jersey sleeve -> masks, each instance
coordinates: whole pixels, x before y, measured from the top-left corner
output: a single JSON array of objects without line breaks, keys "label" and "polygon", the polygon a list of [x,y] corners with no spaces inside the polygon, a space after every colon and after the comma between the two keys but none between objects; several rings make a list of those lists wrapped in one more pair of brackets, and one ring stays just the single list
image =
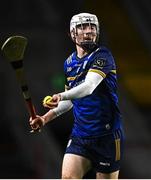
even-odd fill
[{"label": "jersey sleeve", "polygon": [[108,51],[106,50],[102,52],[99,52],[97,56],[96,56],[91,64],[89,71],[90,72],[94,72],[100,74],[104,79],[108,73],[113,69],[113,61],[114,63],[113,57],[111,53]]}]

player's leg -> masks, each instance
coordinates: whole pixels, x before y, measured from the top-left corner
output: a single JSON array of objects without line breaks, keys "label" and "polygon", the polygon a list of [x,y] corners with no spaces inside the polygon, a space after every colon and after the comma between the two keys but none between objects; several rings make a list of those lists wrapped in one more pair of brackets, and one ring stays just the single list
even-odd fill
[{"label": "player's leg", "polygon": [[65,154],[63,161],[62,170],[62,179],[82,179],[82,178],[87,171],[88,171],[91,166],[91,164],[89,160],[81,156],[73,154]]},{"label": "player's leg", "polygon": [[94,161],[94,166],[96,170],[96,178],[99,179],[118,179],[120,167],[121,161],[121,159],[123,155],[123,135],[120,129],[111,134],[100,138],[100,145],[96,146],[96,150],[97,156],[95,163]]},{"label": "player's leg", "polygon": [[99,173],[101,172],[96,173],[96,178],[99,179],[118,179],[119,174],[119,170],[111,173]]}]

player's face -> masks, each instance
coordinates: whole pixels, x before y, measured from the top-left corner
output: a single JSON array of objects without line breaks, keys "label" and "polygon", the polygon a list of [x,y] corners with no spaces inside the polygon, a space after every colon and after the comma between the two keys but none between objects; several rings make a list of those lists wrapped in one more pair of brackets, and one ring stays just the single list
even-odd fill
[{"label": "player's face", "polygon": [[96,40],[97,34],[96,30],[96,26],[93,24],[80,24],[82,25],[78,25],[76,31],[77,29],[76,34],[76,42],[80,44],[82,42],[95,42]]}]

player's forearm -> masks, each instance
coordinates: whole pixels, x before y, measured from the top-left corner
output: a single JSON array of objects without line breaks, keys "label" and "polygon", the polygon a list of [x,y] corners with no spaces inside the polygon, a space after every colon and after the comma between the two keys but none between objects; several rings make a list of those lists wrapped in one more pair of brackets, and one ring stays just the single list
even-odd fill
[{"label": "player's forearm", "polygon": [[45,124],[49,122],[50,121],[51,121],[57,117],[70,110],[72,107],[73,106],[71,101],[69,100],[65,100],[67,101],[60,101],[58,107],[55,108],[50,110],[44,115],[43,116],[44,120],[45,118]]},{"label": "player's forearm", "polygon": [[56,113],[51,109],[52,110],[50,110],[45,114],[42,116],[44,119],[44,124],[49,123],[47,122],[51,121],[57,117]]},{"label": "player's forearm", "polygon": [[103,79],[103,77],[96,73],[90,72],[89,72],[85,80],[86,81],[81,84],[65,92],[60,93],[61,99],[62,100],[68,100],[80,98],[84,97],[91,94],[94,90],[100,83]]},{"label": "player's forearm", "polygon": [[66,100],[64,101],[60,101],[58,107],[54,108],[53,110],[57,117],[58,116],[59,116],[68,111],[72,108],[73,105],[71,101],[70,100]]}]

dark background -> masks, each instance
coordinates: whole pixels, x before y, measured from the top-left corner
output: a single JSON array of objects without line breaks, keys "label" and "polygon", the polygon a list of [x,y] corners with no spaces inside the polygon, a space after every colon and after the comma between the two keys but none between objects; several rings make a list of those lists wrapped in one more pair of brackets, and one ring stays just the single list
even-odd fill
[{"label": "dark background", "polygon": [[[111,49],[116,60],[118,69],[119,91],[120,104],[123,115],[123,120],[126,136],[125,154],[121,167],[120,178],[151,178],[150,164],[151,158],[151,125],[150,121],[151,89],[151,27],[150,23],[151,13],[151,2],[148,0],[109,0],[105,1],[95,0],[74,0],[70,1],[48,0],[1,0],[0,11],[0,46],[9,36],[16,35],[22,35],[28,38],[28,44],[24,60],[24,66],[31,95],[36,108],[37,113],[42,116],[47,110],[42,107],[42,99],[47,95],[63,91],[64,87],[63,65],[64,61],[74,49],[74,45],[68,36],[70,19],[75,14],[82,12],[88,12],[96,14],[99,18],[101,26],[101,43],[105,44]],[[0,53],[0,112],[1,116],[0,121],[0,178],[19,178],[23,179],[42,178],[60,178],[62,158],[72,126],[73,120],[71,111],[58,118],[43,128],[41,133],[29,134],[30,129],[28,121],[29,117],[19,86],[16,80],[15,74],[7,60]],[[89,178],[95,178],[94,172],[91,171],[84,177]]]}]

